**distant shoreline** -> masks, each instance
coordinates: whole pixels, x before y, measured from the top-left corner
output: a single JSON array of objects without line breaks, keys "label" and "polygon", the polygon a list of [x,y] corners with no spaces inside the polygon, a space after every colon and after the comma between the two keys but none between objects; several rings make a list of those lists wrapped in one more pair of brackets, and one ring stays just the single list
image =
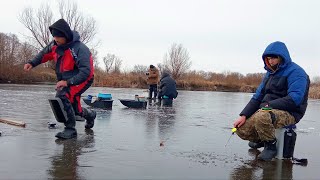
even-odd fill
[{"label": "distant shoreline", "polygon": [[[193,88],[178,88],[180,87],[176,88],[179,90],[194,91],[203,91],[222,92],[236,92],[249,93],[253,93],[256,91],[242,91],[239,89],[229,88],[231,89],[225,88],[218,88],[213,90],[211,89],[207,89],[201,88],[197,89]],[[311,84],[309,90],[309,98],[312,99],[320,99],[320,85],[318,84]],[[7,85],[5,84],[12,85],[55,85],[55,82],[42,82],[24,83],[10,83],[0,82],[0,85]],[[97,87],[116,88],[133,88],[144,89],[148,89],[148,87],[120,87],[114,86],[116,87],[106,86],[91,86],[93,87]]]},{"label": "distant shoreline", "polygon": [[[254,93],[262,80],[264,73],[258,73],[243,75],[236,72],[230,72],[222,74],[211,72],[203,72],[191,71],[186,73],[180,78],[176,80],[178,90],[201,91],[233,92],[239,92]],[[24,72],[22,65],[18,66],[14,66],[7,68],[2,67],[3,71],[0,72],[0,84],[22,84],[45,85],[56,85],[56,76],[55,71],[49,68],[39,67],[29,72]],[[108,73],[100,69],[96,69],[94,75],[94,81],[92,85],[94,87],[124,88],[135,88],[148,89],[147,79],[144,72],[138,72]],[[309,90],[309,98],[320,99],[320,83],[311,83]]]}]

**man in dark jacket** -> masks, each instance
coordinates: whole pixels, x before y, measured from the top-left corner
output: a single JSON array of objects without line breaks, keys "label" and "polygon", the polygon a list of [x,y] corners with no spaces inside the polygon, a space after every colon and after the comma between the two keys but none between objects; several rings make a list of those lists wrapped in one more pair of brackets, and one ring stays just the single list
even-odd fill
[{"label": "man in dark jacket", "polygon": [[91,85],[94,79],[94,73],[92,56],[87,46],[80,42],[80,36],[76,31],[72,31],[69,25],[64,19],[60,19],[52,25],[49,28],[54,40],[47,46],[31,61],[24,65],[24,70],[28,71],[40,64],[50,60],[54,60],[56,64],[56,68],[55,69],[58,81],[56,85],[56,91],[57,89],[56,97],[60,98],[64,106],[64,109],[67,114],[67,120],[65,123],[65,130],[56,134],[57,138],[67,139],[72,138],[77,136],[77,132],[75,128],[76,120],[75,115],[79,115],[86,119],[86,123],[85,128],[89,129],[94,126],[94,120],[96,116],[96,112],[81,107],[80,100],[81,94],[85,92]]},{"label": "man in dark jacket", "polygon": [[147,82],[149,86],[149,97],[147,98],[152,99],[152,95],[154,92],[154,99],[156,99],[157,95],[157,90],[158,92],[157,88],[159,80],[159,71],[154,65],[150,65],[150,67],[146,75],[147,75],[148,79],[147,78]]},{"label": "man in dark jacket", "polygon": [[161,102],[163,99],[163,105],[167,106],[171,106],[172,104],[172,100],[176,98],[178,95],[178,93],[176,89],[176,83],[174,79],[170,76],[169,72],[165,71],[162,74],[160,81],[160,84],[158,98],[158,102],[161,106]]},{"label": "man in dark jacket", "polygon": [[285,44],[277,41],[268,45],[263,54],[262,59],[264,63],[264,67],[267,72],[264,78],[252,98],[240,114],[240,116],[234,123],[234,127],[239,128],[236,132],[240,138],[250,141],[249,146],[252,147],[265,147],[261,154],[259,154],[258,159],[266,160],[270,160],[276,156],[276,144],[275,129],[285,126],[298,123],[300,119],[304,116],[307,106],[308,94],[310,81],[308,76],[304,70],[298,65],[292,62],[289,52]]}]

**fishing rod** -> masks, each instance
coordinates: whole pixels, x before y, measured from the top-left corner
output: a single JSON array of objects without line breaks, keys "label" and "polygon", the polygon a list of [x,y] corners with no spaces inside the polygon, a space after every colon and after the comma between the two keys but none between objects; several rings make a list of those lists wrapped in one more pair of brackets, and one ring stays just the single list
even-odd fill
[{"label": "fishing rod", "polygon": [[233,129],[232,127],[232,131],[231,129],[232,133],[229,138],[226,144],[225,143],[225,147],[226,147],[230,140],[232,136],[233,135],[234,135],[237,130],[238,129],[234,127]]}]

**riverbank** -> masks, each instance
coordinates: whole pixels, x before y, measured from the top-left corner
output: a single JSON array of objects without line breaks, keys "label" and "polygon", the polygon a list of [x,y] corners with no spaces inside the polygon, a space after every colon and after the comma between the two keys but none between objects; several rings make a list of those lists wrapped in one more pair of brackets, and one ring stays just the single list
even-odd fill
[{"label": "riverbank", "polygon": [[[235,92],[242,92],[253,93],[256,89],[261,81],[264,74],[258,73],[244,75],[235,72],[221,73],[223,74],[216,73],[191,71],[191,72],[185,74],[181,78],[176,80],[178,90],[203,91]],[[38,67],[29,72],[24,72],[22,65],[18,66],[13,66],[10,70],[2,68],[3,71],[0,72],[0,84],[4,84],[8,83],[15,84],[55,84],[56,80],[56,76],[53,69],[42,67]],[[146,89],[148,88],[147,81],[145,74],[142,72],[107,73],[100,69],[95,70],[95,79],[92,87],[101,87],[124,88],[139,88]],[[310,85],[309,93],[309,97],[315,99],[320,99],[320,83],[314,83]]]}]

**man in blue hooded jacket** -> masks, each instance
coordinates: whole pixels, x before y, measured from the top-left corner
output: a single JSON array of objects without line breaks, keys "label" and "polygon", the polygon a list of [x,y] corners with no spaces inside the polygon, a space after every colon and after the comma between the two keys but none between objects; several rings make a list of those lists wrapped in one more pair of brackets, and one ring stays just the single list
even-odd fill
[{"label": "man in blue hooded jacket", "polygon": [[307,106],[308,94],[310,81],[308,76],[304,70],[298,65],[292,61],[288,49],[284,43],[277,41],[268,45],[263,54],[262,59],[264,63],[264,67],[267,72],[262,82],[249,102],[240,114],[240,116],[234,123],[234,127],[239,128],[236,132],[240,138],[250,141],[249,146],[258,148],[261,147],[265,147],[261,154],[259,154],[258,159],[265,160],[270,160],[276,156],[276,144],[275,129],[285,126],[298,123],[305,113]]}]

